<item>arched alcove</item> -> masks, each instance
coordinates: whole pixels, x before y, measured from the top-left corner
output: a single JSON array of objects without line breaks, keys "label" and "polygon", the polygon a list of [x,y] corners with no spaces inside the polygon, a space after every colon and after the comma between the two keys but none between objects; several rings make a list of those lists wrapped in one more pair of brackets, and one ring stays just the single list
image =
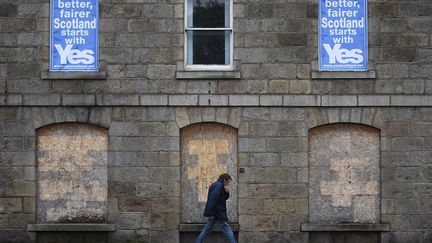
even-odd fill
[{"label": "arched alcove", "polygon": [[206,222],[203,213],[207,198],[207,194],[209,186],[218,179],[218,176],[223,173],[228,173],[234,178],[230,185],[230,198],[227,202],[228,218],[232,221],[238,221],[237,206],[237,129],[225,124],[217,123],[200,123],[181,128],[181,222],[187,223],[192,222]]},{"label": "arched alcove", "polygon": [[310,223],[379,223],[380,213],[380,130],[366,125],[347,123],[336,123],[338,124],[325,125],[313,128],[309,132],[309,219]]},{"label": "arched alcove", "polygon": [[43,127],[37,130],[37,139],[36,143],[37,149],[37,216],[38,222],[51,222],[56,223],[65,222],[78,223],[101,222],[106,221],[107,209],[107,196],[108,192],[107,169],[108,130],[97,126],[81,123],[61,123]]}]

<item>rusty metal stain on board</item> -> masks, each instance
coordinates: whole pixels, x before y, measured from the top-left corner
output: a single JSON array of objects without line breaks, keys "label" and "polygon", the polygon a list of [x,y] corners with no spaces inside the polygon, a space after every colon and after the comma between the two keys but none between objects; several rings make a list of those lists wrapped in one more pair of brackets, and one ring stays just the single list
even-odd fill
[{"label": "rusty metal stain on board", "polygon": [[208,189],[211,184],[216,181],[220,174],[225,173],[229,173],[234,179],[230,186],[230,198],[227,203],[229,220],[237,220],[237,185],[236,181],[237,175],[237,130],[227,125],[215,123],[204,123],[191,126],[181,129],[181,153],[182,181],[181,185],[182,205],[182,222],[201,222],[206,220],[202,216],[207,197]]},{"label": "rusty metal stain on board", "polygon": [[37,131],[37,157],[38,179],[38,221],[43,222],[97,222],[102,221],[106,218],[107,186],[107,160],[108,134],[106,129],[90,125],[74,123],[63,123],[42,128]]}]

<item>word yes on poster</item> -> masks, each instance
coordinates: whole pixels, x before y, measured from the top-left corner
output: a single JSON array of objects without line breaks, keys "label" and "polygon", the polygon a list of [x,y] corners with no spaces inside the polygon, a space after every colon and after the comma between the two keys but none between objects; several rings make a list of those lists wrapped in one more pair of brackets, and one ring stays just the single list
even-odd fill
[{"label": "word yes on poster", "polygon": [[367,11],[367,0],[320,0],[319,5],[319,71],[364,71],[368,70],[368,54]]},{"label": "word yes on poster", "polygon": [[50,71],[98,71],[98,0],[87,0],[83,1],[77,0],[51,0],[50,17]]}]

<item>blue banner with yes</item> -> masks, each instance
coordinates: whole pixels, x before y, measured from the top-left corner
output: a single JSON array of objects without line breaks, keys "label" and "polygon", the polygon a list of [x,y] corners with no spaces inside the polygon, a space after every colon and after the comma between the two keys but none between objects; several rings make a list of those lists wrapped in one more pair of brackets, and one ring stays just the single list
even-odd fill
[{"label": "blue banner with yes", "polygon": [[319,54],[319,71],[364,71],[368,70],[368,35],[367,0],[320,0],[319,5],[319,46],[318,50]]},{"label": "blue banner with yes", "polygon": [[98,0],[51,0],[50,15],[50,71],[98,71],[98,24],[99,20]]}]

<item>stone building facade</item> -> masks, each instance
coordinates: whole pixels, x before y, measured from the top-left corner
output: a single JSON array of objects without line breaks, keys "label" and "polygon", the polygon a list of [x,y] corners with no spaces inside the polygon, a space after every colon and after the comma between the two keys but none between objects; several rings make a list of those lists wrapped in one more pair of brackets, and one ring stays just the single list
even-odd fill
[{"label": "stone building facade", "polygon": [[[317,60],[318,0],[233,0],[233,70],[185,70],[184,0],[100,0],[99,58],[100,73],[70,73],[48,72],[49,54],[49,0],[5,0],[0,2],[0,242],[192,242],[205,220],[200,214],[205,201],[206,188],[219,172],[228,171],[235,177],[229,202],[229,214],[239,242],[342,242],[423,243],[432,242],[432,4],[429,0],[369,0],[369,72],[319,72]],[[214,242],[223,241],[219,232],[212,236]]]}]

